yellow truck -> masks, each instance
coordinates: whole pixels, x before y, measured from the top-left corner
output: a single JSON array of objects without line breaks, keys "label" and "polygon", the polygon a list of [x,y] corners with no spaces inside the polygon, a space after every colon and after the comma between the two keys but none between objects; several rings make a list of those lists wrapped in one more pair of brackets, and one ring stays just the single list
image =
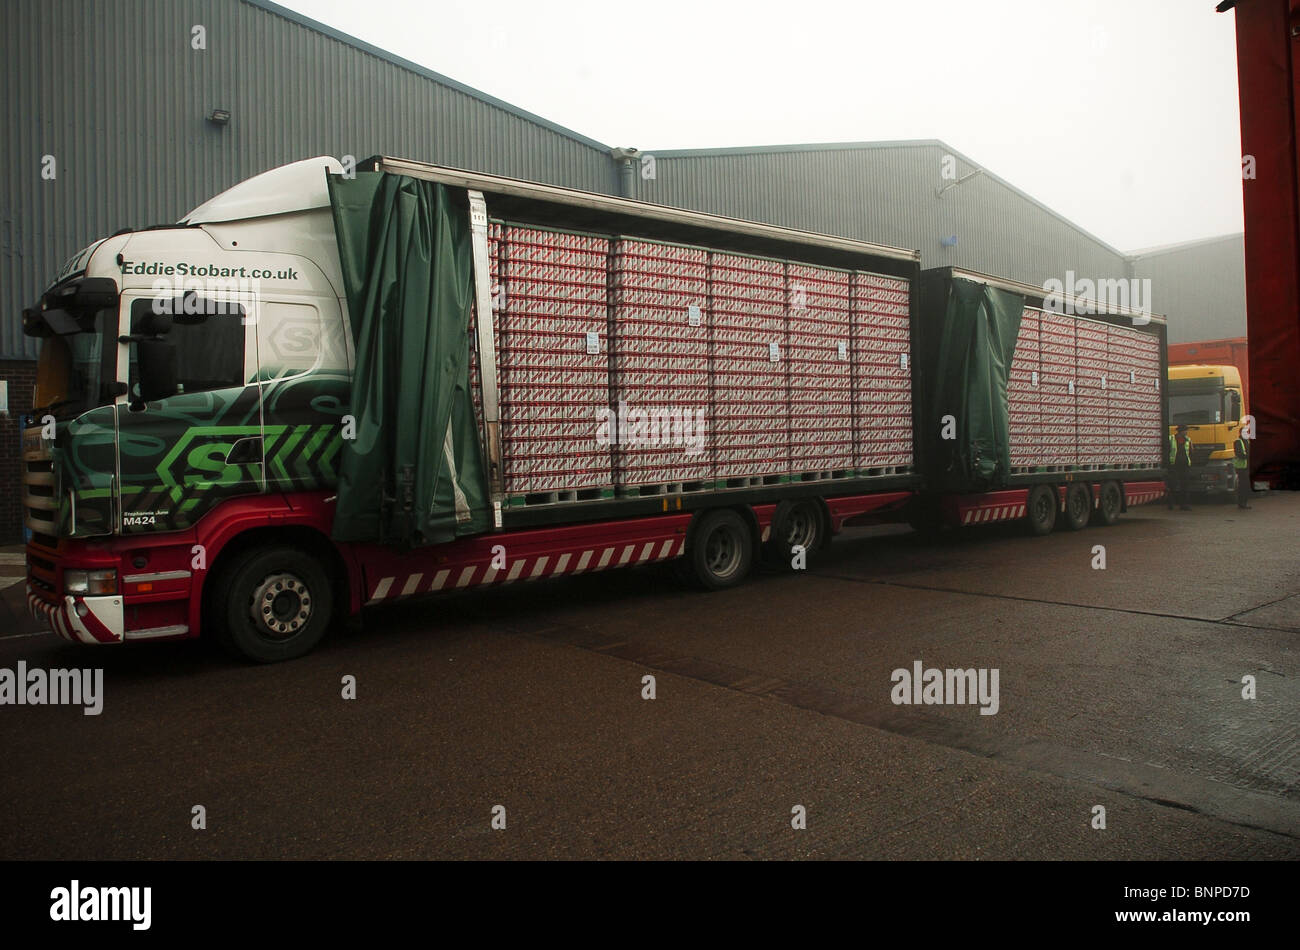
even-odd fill
[{"label": "yellow truck", "polygon": [[1189,492],[1228,500],[1235,493],[1237,472],[1233,464],[1235,441],[1241,429],[1246,411],[1241,374],[1235,365],[1170,365],[1168,369],[1168,388],[1170,435],[1180,423],[1188,425],[1192,444],[1192,465],[1188,488]]}]

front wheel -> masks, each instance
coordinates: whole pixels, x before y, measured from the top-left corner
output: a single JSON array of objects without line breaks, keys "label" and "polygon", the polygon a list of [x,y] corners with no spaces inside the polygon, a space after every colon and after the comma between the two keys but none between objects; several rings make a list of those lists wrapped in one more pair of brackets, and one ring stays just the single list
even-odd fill
[{"label": "front wheel", "polygon": [[333,612],[333,593],[328,572],[316,558],[301,549],[278,546],[254,549],[244,553],[217,578],[212,601],[212,618],[217,638],[231,652],[255,662],[269,663],[303,656],[318,644],[331,624]]}]

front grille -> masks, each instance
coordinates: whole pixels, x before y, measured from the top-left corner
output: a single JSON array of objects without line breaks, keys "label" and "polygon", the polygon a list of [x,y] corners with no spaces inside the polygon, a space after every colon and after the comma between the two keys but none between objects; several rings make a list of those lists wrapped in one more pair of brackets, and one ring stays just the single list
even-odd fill
[{"label": "front grille", "polygon": [[1221,444],[1193,444],[1191,454],[1191,461],[1193,465],[1202,466],[1209,463],[1212,455],[1216,452],[1223,451],[1226,447]]},{"label": "front grille", "polygon": [[23,505],[25,525],[34,532],[50,535],[56,533],[57,501],[55,495],[55,479],[49,445],[41,437],[41,427],[34,426],[24,431],[22,439],[23,469]]}]

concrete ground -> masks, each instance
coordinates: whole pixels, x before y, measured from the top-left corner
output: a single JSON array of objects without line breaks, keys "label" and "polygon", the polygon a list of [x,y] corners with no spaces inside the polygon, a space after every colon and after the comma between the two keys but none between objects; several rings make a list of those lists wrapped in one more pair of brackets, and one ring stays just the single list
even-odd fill
[{"label": "concrete ground", "polygon": [[[227,660],[201,643],[89,649],[62,643],[22,616],[22,584],[0,589],[0,667],[103,667],[103,714],[52,706],[1,706],[0,858],[622,858],[1297,859],[1300,849],[1300,494],[1259,496],[1249,512],[1222,505],[1169,513],[1160,503],[1130,510],[1116,526],[1030,539],[1012,525],[970,529],[928,540],[896,527],[850,530],[803,573],[756,576],[735,591],[696,594],[654,567],[545,582],[370,611],[364,632],[337,635],[303,660],[262,668]],[[977,705],[894,705],[891,674],[923,667],[998,669],[999,711],[981,716]],[[357,699],[341,698],[343,676],[356,677]],[[206,830],[192,829],[193,807],[205,808]],[[506,828],[492,829],[494,806],[504,806]],[[791,828],[796,805],[806,812],[806,830]],[[643,699],[645,676],[655,676],[655,699]],[[1253,677],[1255,698],[1243,698],[1243,677]],[[0,577],[22,573],[0,558]]]}]

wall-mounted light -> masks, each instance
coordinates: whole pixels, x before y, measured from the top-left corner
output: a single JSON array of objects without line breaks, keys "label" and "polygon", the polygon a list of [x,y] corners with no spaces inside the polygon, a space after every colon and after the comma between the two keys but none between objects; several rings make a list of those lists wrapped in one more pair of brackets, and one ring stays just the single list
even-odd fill
[{"label": "wall-mounted light", "polygon": [[224,125],[228,124],[231,118],[231,114],[229,110],[221,109],[214,109],[207,117],[207,121],[217,125]]}]

